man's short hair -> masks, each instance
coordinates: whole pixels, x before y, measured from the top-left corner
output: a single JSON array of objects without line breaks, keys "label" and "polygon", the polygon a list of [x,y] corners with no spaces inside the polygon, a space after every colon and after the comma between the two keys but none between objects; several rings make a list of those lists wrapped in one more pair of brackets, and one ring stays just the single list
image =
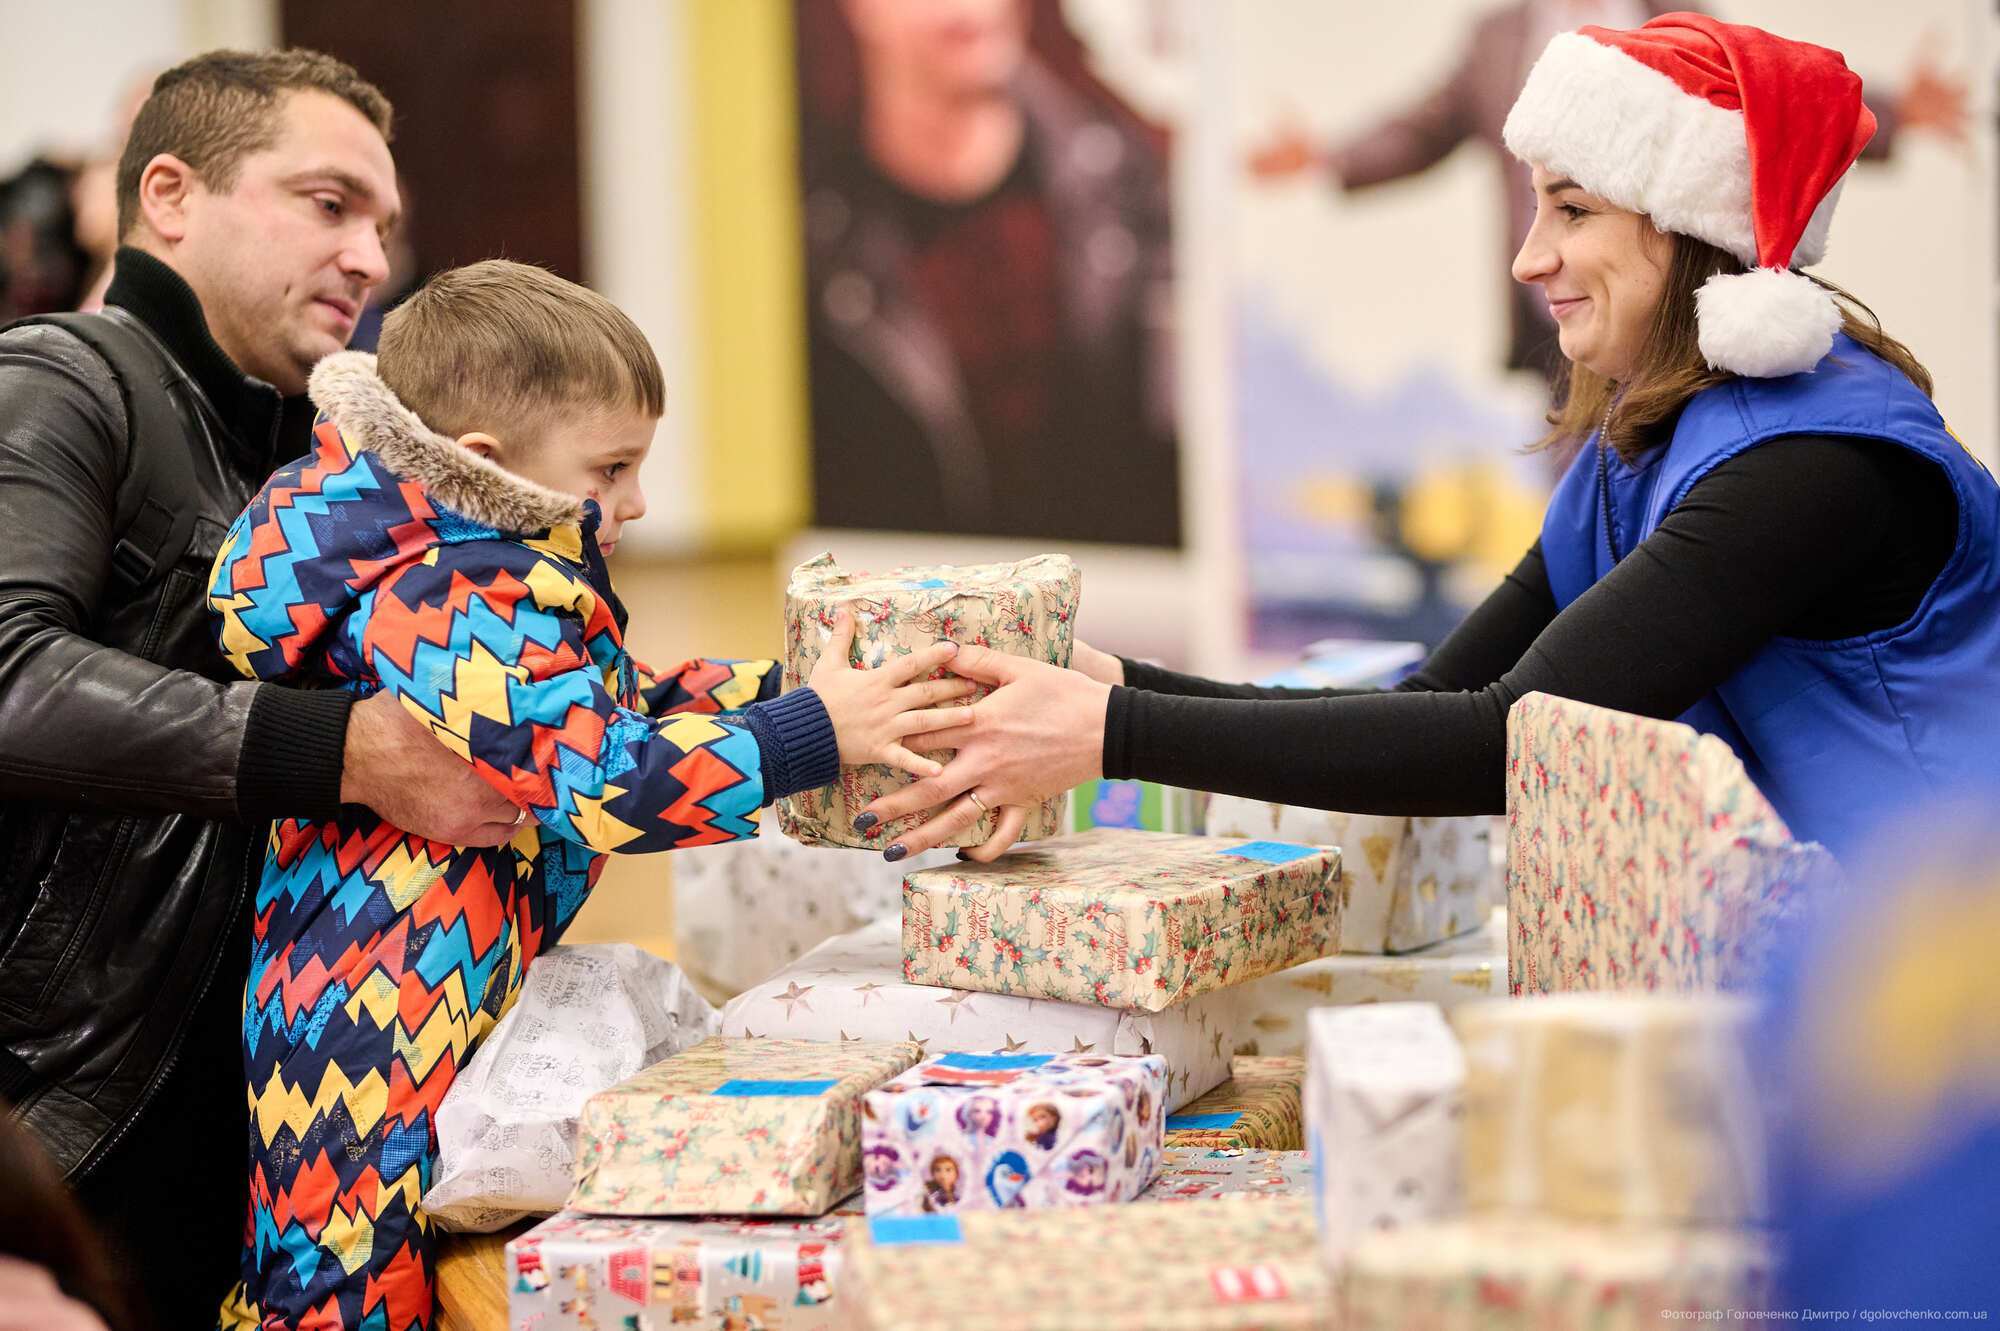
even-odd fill
[{"label": "man's short hair", "polygon": [[145,167],[157,154],[170,154],[184,161],[212,192],[225,193],[233,189],[243,157],[270,147],[278,138],[283,94],[301,91],[319,91],[343,99],[368,119],[387,141],[391,136],[393,110],[387,98],[346,63],[316,51],[294,48],[270,52],[211,51],[162,72],[136,116],[118,164],[116,184],[119,236],[128,236],[139,217],[139,187]]},{"label": "man's short hair", "polygon": [[490,260],[440,272],[385,316],[378,345],[378,370],[386,385],[433,430],[454,437],[480,430],[531,448],[563,413],[632,409],[657,418],[665,407],[662,371],[647,338],[626,314],[599,294],[538,267],[506,260]]}]

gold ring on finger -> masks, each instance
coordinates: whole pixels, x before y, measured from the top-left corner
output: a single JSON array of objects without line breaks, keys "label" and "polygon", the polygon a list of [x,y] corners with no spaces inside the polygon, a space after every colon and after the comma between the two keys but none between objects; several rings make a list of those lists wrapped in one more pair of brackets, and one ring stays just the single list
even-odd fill
[{"label": "gold ring on finger", "polygon": [[990,814],[991,810],[984,800],[975,791],[967,790],[967,796],[979,809],[983,815]]}]

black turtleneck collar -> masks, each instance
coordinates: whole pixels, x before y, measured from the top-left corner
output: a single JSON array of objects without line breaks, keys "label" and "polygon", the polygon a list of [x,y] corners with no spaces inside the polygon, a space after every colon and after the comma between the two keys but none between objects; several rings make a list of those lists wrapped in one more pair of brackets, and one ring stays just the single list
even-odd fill
[{"label": "black turtleneck collar", "polygon": [[116,251],[114,273],[104,303],[125,309],[146,324],[202,390],[237,443],[268,468],[306,451],[312,409],[304,396],[285,398],[270,384],[245,374],[212,338],[200,302],[184,278],[155,256],[126,245]]}]

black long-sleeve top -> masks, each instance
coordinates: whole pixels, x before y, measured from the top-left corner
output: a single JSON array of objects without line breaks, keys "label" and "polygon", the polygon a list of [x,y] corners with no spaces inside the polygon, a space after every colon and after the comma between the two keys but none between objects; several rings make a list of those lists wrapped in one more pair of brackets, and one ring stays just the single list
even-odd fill
[{"label": "black long-sleeve top", "polygon": [[1721,463],[1611,572],[1558,614],[1538,543],[1416,672],[1392,690],[1304,690],[1221,683],[1127,660],[1126,686],[1113,689],[1106,717],[1104,774],[1363,814],[1468,815],[1504,812],[1505,720],[1512,702],[1536,690],[1658,719],[1676,717],[1735,673],[1774,636],[1831,641],[1895,627],[1914,615],[1956,544],[1957,509],[1946,474],[1931,462],[1886,441],[1787,435]]}]

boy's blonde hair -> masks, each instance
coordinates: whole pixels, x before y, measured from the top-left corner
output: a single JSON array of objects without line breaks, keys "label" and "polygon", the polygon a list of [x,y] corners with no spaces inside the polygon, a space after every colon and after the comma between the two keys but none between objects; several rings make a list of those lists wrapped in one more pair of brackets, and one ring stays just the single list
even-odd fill
[{"label": "boy's blonde hair", "polygon": [[544,430],[564,413],[632,409],[657,418],[664,409],[664,389],[660,365],[644,335],[626,314],[600,295],[541,268],[507,260],[489,260],[441,272],[385,316],[377,350],[379,375],[392,391],[432,429],[453,437],[477,430],[494,434],[508,444],[533,448]]}]

